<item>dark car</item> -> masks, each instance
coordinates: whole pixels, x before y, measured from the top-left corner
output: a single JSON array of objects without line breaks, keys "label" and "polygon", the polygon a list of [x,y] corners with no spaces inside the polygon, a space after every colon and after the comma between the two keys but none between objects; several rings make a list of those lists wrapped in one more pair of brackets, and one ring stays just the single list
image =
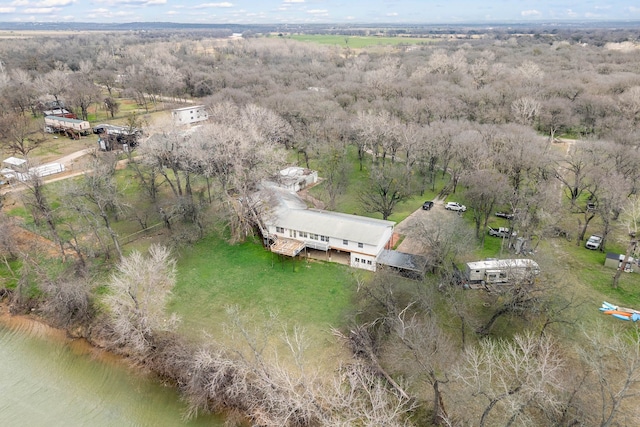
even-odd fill
[{"label": "dark car", "polygon": [[514,213],[506,212],[496,212],[495,215],[497,217],[504,218],[510,220],[512,220],[515,216],[515,214]]},{"label": "dark car", "polygon": [[422,209],[425,210],[429,210],[433,207],[434,203],[433,201],[425,201],[422,206]]}]

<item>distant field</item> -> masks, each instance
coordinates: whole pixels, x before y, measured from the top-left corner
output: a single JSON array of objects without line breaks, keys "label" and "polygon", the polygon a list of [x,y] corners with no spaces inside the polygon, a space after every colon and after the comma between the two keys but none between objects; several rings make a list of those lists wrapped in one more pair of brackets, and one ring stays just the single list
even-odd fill
[{"label": "distant field", "polygon": [[74,35],[91,33],[93,34],[105,31],[73,30],[0,30],[0,39],[22,39],[38,37],[60,37]]},{"label": "distant field", "polygon": [[331,45],[337,45],[342,47],[357,48],[363,48],[375,46],[392,45],[411,45],[432,43],[436,40],[432,38],[387,37],[365,36],[324,35],[292,35],[286,37],[288,38],[300,41]]}]

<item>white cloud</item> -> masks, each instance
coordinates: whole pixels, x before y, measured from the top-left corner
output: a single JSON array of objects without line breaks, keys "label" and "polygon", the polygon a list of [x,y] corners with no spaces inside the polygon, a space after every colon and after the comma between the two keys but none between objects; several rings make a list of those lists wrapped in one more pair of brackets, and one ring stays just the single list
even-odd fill
[{"label": "white cloud", "polygon": [[7,13],[11,13],[15,12],[16,8],[14,7],[0,7],[0,14]]},{"label": "white cloud", "polygon": [[578,14],[571,9],[567,9],[567,12],[566,12],[568,16],[572,17],[576,17]]},{"label": "white cloud", "polygon": [[625,9],[632,13],[640,13],[640,7],[629,6],[629,7]]},{"label": "white cloud", "polygon": [[28,8],[24,10],[24,13],[33,14],[50,14],[58,12],[60,10],[59,8],[49,7],[44,7],[40,8]]},{"label": "white cloud", "polygon": [[542,13],[536,10],[523,10],[525,11],[521,11],[521,16],[540,16],[541,14]]},{"label": "white cloud", "polygon": [[217,3],[205,3],[193,6],[194,9],[209,8],[230,8],[234,6],[232,3],[228,2],[219,2]]},{"label": "white cloud", "polygon": [[44,1],[37,2],[34,6],[41,7],[49,7],[62,6],[66,6],[71,4],[75,2],[75,0],[42,0]]},{"label": "white cloud", "polygon": [[170,10],[172,11],[167,11],[166,14],[169,15],[175,15],[179,14],[179,12],[174,10]]},{"label": "white cloud", "polygon": [[609,5],[597,5],[593,7],[597,10],[607,10],[611,9],[611,6]]},{"label": "white cloud", "polygon": [[328,10],[324,9],[310,9],[312,10],[308,10],[307,13],[317,15],[321,15],[325,16],[328,15]]},{"label": "white cloud", "polygon": [[103,3],[109,5],[115,6],[119,5],[132,6],[142,6],[157,5],[166,4],[168,0],[93,0],[97,3]]},{"label": "white cloud", "polygon": [[306,1],[304,0],[283,0],[283,3],[303,3]]},{"label": "white cloud", "polygon": [[391,12],[389,13],[388,13],[385,15],[391,17],[398,16],[398,13],[396,12]]},{"label": "white cloud", "polygon": [[27,0],[13,0],[15,1],[11,2],[11,6],[29,6],[29,1]]}]

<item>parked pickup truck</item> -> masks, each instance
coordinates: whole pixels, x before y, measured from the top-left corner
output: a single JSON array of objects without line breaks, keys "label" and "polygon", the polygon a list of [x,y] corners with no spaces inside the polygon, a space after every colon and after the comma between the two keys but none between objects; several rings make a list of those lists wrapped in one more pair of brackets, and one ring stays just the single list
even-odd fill
[{"label": "parked pickup truck", "polygon": [[517,232],[511,232],[509,228],[503,227],[495,228],[489,227],[488,232],[489,235],[492,236],[504,238],[508,238],[511,236],[515,236]]},{"label": "parked pickup truck", "polygon": [[591,235],[584,246],[588,249],[595,250],[599,249],[602,241],[602,236],[596,235]]}]

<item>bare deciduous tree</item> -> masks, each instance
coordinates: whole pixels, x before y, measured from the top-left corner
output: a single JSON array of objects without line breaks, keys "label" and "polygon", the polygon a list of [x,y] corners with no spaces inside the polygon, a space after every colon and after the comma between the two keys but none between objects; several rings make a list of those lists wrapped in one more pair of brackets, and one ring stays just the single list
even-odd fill
[{"label": "bare deciduous tree", "polygon": [[140,252],[135,251],[122,259],[108,284],[109,293],[105,298],[117,344],[127,346],[138,355],[143,356],[153,345],[156,334],[162,331],[172,330],[178,320],[175,314],[169,315],[165,312],[166,304],[176,281],[176,267],[175,262],[167,248],[157,245],[152,245],[149,249],[148,257],[144,257]]},{"label": "bare deciduous tree", "polygon": [[376,167],[371,172],[369,182],[360,194],[359,199],[365,211],[370,212],[377,212],[381,213],[384,220],[388,219],[398,203],[404,200],[409,196],[407,183],[410,178],[405,175],[404,168],[400,169],[392,165],[388,167]]},{"label": "bare deciduous tree", "polygon": [[478,346],[468,349],[464,355],[465,361],[455,373],[456,379],[465,385],[460,392],[467,396],[458,396],[455,415],[450,418],[463,420],[479,426],[496,425],[541,425],[540,411],[553,411],[558,404],[558,393],[562,386],[560,379],[564,362],[560,356],[552,339],[547,337],[537,337],[532,334],[516,335],[512,341],[488,339],[481,341]]},{"label": "bare deciduous tree", "polygon": [[[589,424],[607,427],[626,423],[626,420],[637,418],[637,398],[640,394],[640,335],[637,328],[623,330],[616,327],[613,331],[601,324],[596,327],[584,332],[585,346],[578,349],[579,354],[591,378],[584,391],[589,398],[585,399],[589,402],[588,413],[593,414],[592,419],[588,421]],[[632,415],[635,411],[636,417]]]}]

